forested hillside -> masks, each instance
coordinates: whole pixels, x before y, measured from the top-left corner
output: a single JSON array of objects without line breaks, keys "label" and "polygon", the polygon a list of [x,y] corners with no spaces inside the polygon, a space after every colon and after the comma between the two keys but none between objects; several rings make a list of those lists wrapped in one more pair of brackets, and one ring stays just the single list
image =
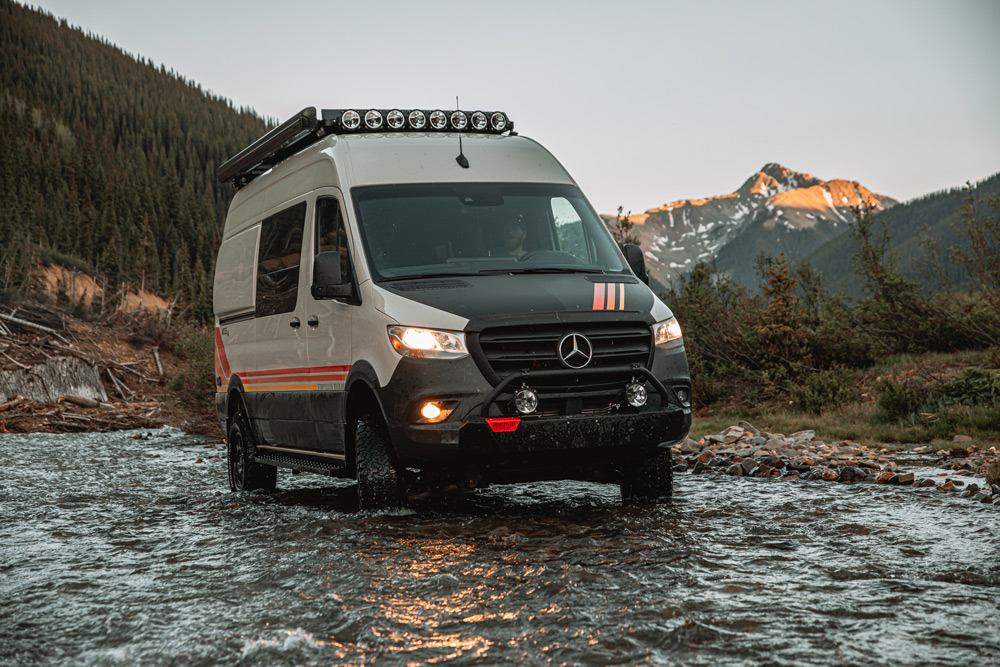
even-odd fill
[{"label": "forested hillside", "polygon": [[[889,232],[888,245],[897,257],[901,276],[931,290],[939,289],[943,286],[968,288],[970,280],[968,272],[951,256],[950,249],[954,247],[968,248],[968,241],[962,217],[962,205],[967,203],[968,191],[957,188],[926,195],[876,214],[873,219],[878,227]],[[829,241],[805,259],[810,265],[822,274],[825,284],[831,291],[852,296],[860,296],[863,291],[863,278],[854,265],[855,240],[848,234]],[[996,174],[975,185],[976,195],[982,204],[988,197],[1000,194],[1000,174]],[[937,251],[928,254],[924,239],[932,239]]]},{"label": "forested hillside", "polygon": [[125,52],[97,36],[84,33],[48,15],[5,0],[0,2],[0,290],[20,286],[37,263],[55,258],[97,274],[112,290],[124,283],[162,293],[178,293],[196,318],[210,315],[211,272],[231,188],[213,178],[217,165],[268,130],[269,122],[173,72]]}]

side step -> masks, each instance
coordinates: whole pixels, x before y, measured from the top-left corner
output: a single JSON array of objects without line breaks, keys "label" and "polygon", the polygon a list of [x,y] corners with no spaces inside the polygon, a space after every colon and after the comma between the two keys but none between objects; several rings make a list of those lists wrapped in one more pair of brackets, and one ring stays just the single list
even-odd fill
[{"label": "side step", "polygon": [[258,454],[253,458],[257,463],[300,470],[330,476],[341,477],[346,469],[344,462],[336,461],[319,461],[287,455],[273,454]]}]

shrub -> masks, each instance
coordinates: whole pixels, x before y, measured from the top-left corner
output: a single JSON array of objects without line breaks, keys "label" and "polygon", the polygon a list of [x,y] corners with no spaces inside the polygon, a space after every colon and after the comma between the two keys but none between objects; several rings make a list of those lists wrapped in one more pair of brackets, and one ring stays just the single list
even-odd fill
[{"label": "shrub", "polygon": [[210,327],[188,323],[181,327],[173,346],[175,353],[180,361],[176,375],[170,380],[170,388],[176,391],[181,400],[190,405],[209,409],[213,408],[215,391],[214,348],[213,332]]},{"label": "shrub", "polygon": [[921,385],[913,380],[898,383],[888,378],[882,378],[875,386],[878,396],[876,403],[877,411],[875,415],[875,420],[887,423],[897,421],[910,420],[931,398],[930,388]]},{"label": "shrub", "polygon": [[818,415],[831,406],[836,406],[852,400],[856,398],[857,374],[842,368],[818,372],[809,375],[804,382],[791,387],[790,394],[796,408],[814,415]]},{"label": "shrub", "polygon": [[959,373],[942,387],[942,396],[945,401],[951,403],[959,403],[967,405],[987,405],[1000,402],[1000,371],[980,368],[968,368]]}]

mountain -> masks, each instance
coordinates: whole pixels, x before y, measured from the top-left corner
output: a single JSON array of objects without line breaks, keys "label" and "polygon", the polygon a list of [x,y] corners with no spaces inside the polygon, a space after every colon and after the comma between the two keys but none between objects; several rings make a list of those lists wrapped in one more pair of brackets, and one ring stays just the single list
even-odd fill
[{"label": "mountain", "polygon": [[[701,261],[713,261],[742,285],[757,285],[754,262],[760,252],[775,255],[782,253],[801,260],[827,242],[847,231],[853,208],[863,202],[882,211],[898,203],[887,196],[874,193],[855,181],[840,180],[824,181],[812,175],[793,171],[777,163],[770,163],[751,176],[733,193],[702,199],[684,199],[629,217],[634,226],[631,231],[645,251],[649,276],[661,286],[675,282]],[[614,223],[614,216],[603,216],[610,225]]]},{"label": "mountain", "polygon": [[214,179],[216,166],[267,131],[272,123],[249,110],[240,108],[176,74],[40,11],[6,0],[0,0],[0,243],[0,290],[27,284],[38,263],[53,259],[96,275],[110,287],[128,284],[177,295],[201,318],[210,315],[211,276],[225,212],[232,195],[231,187]]}]

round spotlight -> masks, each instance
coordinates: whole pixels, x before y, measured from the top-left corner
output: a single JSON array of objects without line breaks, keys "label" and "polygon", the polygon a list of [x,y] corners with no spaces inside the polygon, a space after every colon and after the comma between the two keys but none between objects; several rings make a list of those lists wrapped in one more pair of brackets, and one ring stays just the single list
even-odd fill
[{"label": "round spotlight", "polygon": [[355,130],[360,127],[361,119],[360,114],[354,110],[347,110],[342,114],[341,121],[341,126],[348,130]]},{"label": "round spotlight", "polygon": [[405,123],[405,118],[403,114],[400,110],[390,110],[386,116],[386,122],[389,128],[396,130],[401,129]]},{"label": "round spotlight", "polygon": [[479,131],[485,130],[488,124],[488,120],[486,116],[483,112],[477,111],[472,114],[471,119],[471,124],[473,129]]},{"label": "round spotlight", "polygon": [[676,395],[678,399],[682,404],[687,405],[690,400],[690,395],[687,390],[682,388],[676,390]]},{"label": "round spotlight", "polygon": [[647,403],[647,392],[645,386],[637,382],[631,382],[626,389],[626,398],[629,405],[636,408],[641,407]]},{"label": "round spotlight", "polygon": [[451,126],[457,130],[463,130],[467,127],[468,121],[467,115],[461,111],[453,111],[450,117]]},{"label": "round spotlight", "polygon": [[374,130],[381,128],[383,123],[383,118],[381,113],[377,110],[372,109],[367,111],[365,115],[365,124],[369,129]]},{"label": "round spotlight", "polygon": [[414,110],[409,113],[408,120],[411,128],[416,129],[422,129],[426,126],[427,120],[426,116],[421,110]]},{"label": "round spotlight", "polygon": [[490,117],[490,122],[493,130],[501,132],[507,128],[508,121],[505,115],[501,112],[494,112]]},{"label": "round spotlight", "polygon": [[429,121],[430,125],[433,129],[440,130],[445,129],[447,122],[447,116],[443,111],[435,110],[430,114]]},{"label": "round spotlight", "polygon": [[525,415],[533,413],[536,409],[538,404],[538,398],[536,393],[532,390],[526,387],[517,391],[514,396],[514,406],[518,412]]},{"label": "round spotlight", "polygon": [[435,403],[429,402],[424,405],[421,410],[421,414],[426,420],[432,421],[439,417],[441,413],[440,408]]}]

